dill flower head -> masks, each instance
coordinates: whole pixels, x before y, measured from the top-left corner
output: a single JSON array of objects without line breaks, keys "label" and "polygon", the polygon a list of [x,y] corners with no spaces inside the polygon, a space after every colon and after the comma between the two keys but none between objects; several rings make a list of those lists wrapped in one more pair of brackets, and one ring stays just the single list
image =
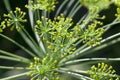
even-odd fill
[{"label": "dill flower head", "polygon": [[4,30],[6,28],[5,21],[2,21],[0,25],[0,32],[3,32],[3,28]]},{"label": "dill flower head", "polygon": [[42,62],[39,58],[35,57],[34,56],[34,61],[32,63],[31,62],[29,67],[31,70],[31,72],[27,75],[31,76],[31,80],[47,80],[45,79],[49,80],[47,79],[54,80],[59,80],[59,74],[56,72],[54,71],[58,69],[56,66],[57,66],[57,61],[52,58],[49,57],[49,55],[46,55],[46,57],[42,59]]},{"label": "dill flower head", "polygon": [[[15,28],[18,30],[16,31],[20,31],[20,28],[21,30],[24,26],[21,24],[27,22],[26,18],[25,20],[24,18],[26,14],[25,12],[21,11],[21,9],[17,7],[16,6],[16,10],[14,11],[15,12],[11,11],[7,14],[2,15],[6,18],[5,19],[1,24],[3,27],[7,27],[5,26],[10,27],[11,31],[12,30]],[[5,25],[6,22],[7,25]]]},{"label": "dill flower head", "polygon": [[120,8],[117,8],[117,13],[115,15],[120,21]]},{"label": "dill flower head", "polygon": [[101,43],[100,42],[102,39],[102,34],[104,33],[104,29],[102,28],[96,28],[98,24],[101,25],[102,25],[102,23],[98,21],[94,21],[96,22],[90,24],[89,26],[88,24],[88,29],[85,30],[83,34],[84,35],[81,35],[82,40],[83,38],[83,43],[85,43],[90,46],[93,46],[91,45],[95,44],[97,45]]},{"label": "dill flower head", "polygon": [[80,0],[81,4],[88,8],[88,9],[91,15],[92,14],[100,11],[101,9],[106,8],[109,6],[110,0]]},{"label": "dill flower head", "polygon": [[44,10],[49,12],[54,10],[55,8],[55,4],[57,4],[57,1],[55,0],[36,0],[36,2],[32,0],[31,0],[28,2],[32,5],[27,5],[24,7],[28,8],[33,9],[31,10],[36,9]]},{"label": "dill flower head", "polygon": [[[58,56],[57,57],[56,59],[61,59],[61,58],[66,56],[73,53],[71,52],[75,50],[74,44],[73,46],[72,43],[74,43],[77,39],[77,35],[73,34],[76,32],[74,31],[71,29],[70,29],[73,25],[72,19],[70,18],[64,18],[64,16],[62,15],[60,16],[59,16],[52,21],[53,20],[42,17],[42,20],[38,20],[37,23],[38,24],[34,27],[36,28],[35,30],[39,35],[44,42],[47,43],[47,47],[48,45],[47,49],[50,51],[48,52],[55,53],[54,55]],[[77,24],[76,26],[78,26]]]},{"label": "dill flower head", "polygon": [[98,63],[98,65],[96,66],[94,65],[90,68],[92,69],[87,72],[89,73],[91,78],[97,80],[119,80],[119,79],[116,74],[115,72],[116,72],[113,68],[112,66],[108,66],[107,64],[103,63]]}]

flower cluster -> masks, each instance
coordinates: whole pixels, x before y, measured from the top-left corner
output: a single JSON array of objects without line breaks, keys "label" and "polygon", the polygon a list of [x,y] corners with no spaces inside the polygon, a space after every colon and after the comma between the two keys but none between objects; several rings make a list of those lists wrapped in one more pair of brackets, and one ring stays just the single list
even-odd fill
[{"label": "flower cluster", "polygon": [[32,77],[31,80],[59,80],[59,74],[56,72],[54,71],[58,69],[56,66],[57,66],[57,61],[52,58],[51,59],[49,55],[50,54],[46,55],[46,57],[42,59],[42,62],[39,58],[35,57],[33,62],[29,64],[31,65],[29,67],[31,70],[30,74],[27,74]]},{"label": "flower cluster", "polygon": [[[78,38],[77,35],[73,34],[76,32],[69,28],[72,28],[73,24],[72,19],[68,18],[65,19],[63,15],[62,15],[60,16],[59,16],[52,21],[52,20],[42,17],[42,18],[41,22],[40,20],[37,21],[37,25],[34,27],[36,27],[36,31],[40,36],[41,40],[42,38],[45,44],[46,43],[48,47],[47,46],[48,52],[50,52],[58,57],[55,58],[58,59],[58,60],[68,55],[68,54],[72,54],[75,49],[74,45],[71,43],[74,43],[77,39]],[[77,24],[76,26],[78,26]]]},{"label": "flower cluster", "polygon": [[85,43],[90,46],[92,46],[94,44],[98,45],[99,43],[100,45],[100,40],[102,40],[102,34],[104,33],[104,29],[102,28],[100,28],[96,29],[96,28],[98,24],[101,25],[102,25],[102,22],[96,21],[95,22],[90,24],[89,26],[88,24],[88,29],[86,29],[81,37],[83,39],[83,43]]},{"label": "flower cluster", "polygon": [[26,13],[22,11],[21,10],[20,8],[16,7],[16,10],[14,12],[12,11],[9,12],[9,14],[6,14],[2,15],[6,18],[5,19],[2,23],[1,21],[2,30],[3,29],[7,27],[12,27],[9,29],[14,30],[12,29],[16,28],[18,32],[21,28],[25,27],[21,24],[27,21],[28,20],[24,19]]},{"label": "flower cluster", "polygon": [[80,0],[81,4],[88,8],[91,15],[92,14],[93,14],[100,11],[101,9],[106,8],[109,6],[110,0]]},{"label": "flower cluster", "polygon": [[4,30],[6,28],[5,21],[2,21],[0,27],[0,32],[3,32],[3,28]]},{"label": "flower cluster", "polygon": [[36,0],[36,2],[32,0],[31,0],[28,2],[32,5],[26,5],[25,7],[29,8],[33,10],[33,9],[37,9],[44,10],[49,12],[54,10],[55,8],[55,4],[57,3],[56,0]]},{"label": "flower cluster", "polygon": [[117,8],[117,14],[114,15],[120,20],[120,8]]},{"label": "flower cluster", "polygon": [[108,66],[107,64],[103,63],[98,63],[98,65],[96,66],[94,65],[90,68],[92,69],[87,72],[89,73],[91,78],[97,80],[119,80],[119,79],[115,73],[115,70],[111,67],[113,66]]}]

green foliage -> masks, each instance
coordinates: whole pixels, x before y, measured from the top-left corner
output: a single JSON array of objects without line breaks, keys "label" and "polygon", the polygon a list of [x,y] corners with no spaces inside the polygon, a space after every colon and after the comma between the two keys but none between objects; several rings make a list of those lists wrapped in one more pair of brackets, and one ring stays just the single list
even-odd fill
[{"label": "green foliage", "polygon": [[[20,34],[23,39],[31,49],[30,50],[25,47],[17,42],[1,33],[0,33],[0,37],[4,38],[15,44],[25,51],[28,54],[33,58],[28,58],[22,57],[12,53],[4,51],[5,50],[0,50],[0,59],[10,60],[18,62],[21,62],[25,67],[22,66],[20,67],[0,66],[1,69],[15,69],[20,70],[25,72],[26,73],[19,74],[12,76],[0,79],[1,80],[11,80],[15,78],[28,75],[29,78],[30,76],[30,80],[61,80],[60,76],[62,75],[60,74],[66,74],[70,76],[72,76],[81,80],[115,80],[119,80],[119,76],[117,75],[116,75],[115,71],[112,67],[111,65],[110,68],[107,64],[103,63],[98,63],[98,66],[93,65],[89,71],[84,71],[70,68],[66,68],[74,64],[77,66],[82,65],[82,63],[87,64],[87,62],[91,64],[94,62],[93,60],[97,61],[95,63],[98,61],[104,62],[107,61],[120,61],[120,58],[84,58],[88,55],[86,54],[91,54],[98,50],[103,49],[109,45],[115,44],[116,43],[120,41],[119,37],[120,33],[115,34],[107,38],[103,39],[102,37],[104,33],[114,25],[120,23],[119,21],[120,17],[120,9],[118,6],[117,11],[116,15],[115,13],[116,18],[113,22],[106,25],[105,26],[101,20],[102,20],[106,19],[104,14],[102,17],[99,14],[100,11],[107,8],[112,4],[119,6],[119,4],[118,0],[79,0],[73,4],[74,0],[68,0],[68,4],[66,0],[62,2],[56,14],[61,14],[60,16],[54,17],[54,19],[50,19],[50,12],[54,11],[55,9],[55,5],[57,4],[57,0],[28,0],[28,4],[24,6],[29,10],[29,12],[30,22],[35,39],[28,32],[24,27],[24,23],[28,21],[29,21],[25,19],[26,12],[21,11],[21,9],[17,7],[15,11],[11,11],[7,14],[3,14],[4,19],[5,20],[1,22],[0,27],[0,32],[3,32],[4,29],[8,27],[12,30],[15,28]],[[76,5],[80,5],[85,7],[88,9],[88,13],[87,13],[77,22],[73,22],[75,21],[71,18],[77,13],[77,9],[74,8],[78,6]],[[9,5],[5,5],[9,12],[10,7],[9,1],[5,0],[5,4],[9,4]],[[60,12],[60,10],[64,8],[66,4],[67,8],[66,8],[62,15]],[[75,11],[74,13],[70,12],[69,14],[69,9],[72,4],[74,6],[71,11]],[[82,7],[78,7],[78,11],[80,8]],[[66,15],[67,12],[69,16]],[[111,41],[111,40],[115,40],[116,41]],[[77,3],[79,2],[80,4]]]}]

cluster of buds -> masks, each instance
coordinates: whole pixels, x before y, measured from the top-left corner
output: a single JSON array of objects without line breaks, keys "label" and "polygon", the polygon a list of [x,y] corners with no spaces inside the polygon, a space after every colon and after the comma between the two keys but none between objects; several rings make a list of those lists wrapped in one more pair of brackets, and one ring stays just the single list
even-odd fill
[{"label": "cluster of buds", "polygon": [[91,13],[89,14],[93,14],[100,11],[101,9],[109,7],[110,1],[111,0],[80,0],[81,4],[88,8],[89,12]]},{"label": "cluster of buds", "polygon": [[1,25],[3,30],[4,28],[9,27],[10,27],[10,28],[12,31],[15,27],[17,31],[19,31],[24,27],[22,23],[24,23],[28,21],[25,19],[24,18],[26,14],[25,12],[21,11],[21,9],[17,7],[16,6],[16,10],[14,12],[12,11],[9,12],[9,14],[5,14],[3,15],[5,18],[5,20],[1,22],[1,23],[0,27]]},{"label": "cluster of buds", "polygon": [[37,9],[44,10],[49,12],[54,10],[55,8],[55,4],[57,3],[56,0],[36,0],[36,2],[32,0],[29,0],[29,5],[25,5],[25,7],[31,9],[32,10]]},{"label": "cluster of buds", "polygon": [[111,67],[113,66],[108,66],[107,64],[103,63],[98,63],[98,65],[96,66],[94,65],[90,68],[92,69],[87,72],[89,73],[91,78],[97,80],[119,80],[119,79],[115,73],[116,71]]},{"label": "cluster of buds", "polygon": [[81,37],[83,39],[83,43],[85,43],[90,46],[92,46],[94,44],[98,45],[99,43],[100,45],[100,41],[102,40],[102,34],[104,33],[104,29],[102,28],[97,28],[96,30],[96,28],[98,24],[101,25],[102,25],[102,22],[96,21],[95,22],[89,25],[88,24],[88,29],[85,30]]},{"label": "cluster of buds", "polygon": [[48,53],[46,56],[46,57],[41,60],[40,59],[40,58],[35,57],[33,62],[29,64],[31,65],[29,67],[31,71],[28,75],[31,76],[31,80],[45,80],[43,79],[47,80],[45,79],[55,80],[59,80],[59,75],[55,70],[59,69],[55,66],[57,66],[57,61],[52,58],[51,59]]}]

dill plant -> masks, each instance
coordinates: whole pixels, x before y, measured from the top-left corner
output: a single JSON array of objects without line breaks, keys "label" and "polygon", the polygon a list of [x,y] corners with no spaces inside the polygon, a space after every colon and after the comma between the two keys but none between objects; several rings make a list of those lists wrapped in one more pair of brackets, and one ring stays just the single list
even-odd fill
[{"label": "dill plant", "polygon": [[[30,80],[62,80],[61,75],[65,75],[66,74],[73,77],[78,79],[79,80],[119,80],[119,75],[117,75],[115,69],[114,71],[113,67],[106,64],[104,62],[120,61],[120,58],[89,58],[84,58],[85,55],[91,54],[94,52],[105,48],[107,44],[111,45],[116,43],[120,41],[120,33],[117,33],[111,36],[104,39],[102,37],[104,33],[114,25],[120,23],[120,0],[77,0],[74,5],[71,4],[76,0],[64,0],[57,10],[56,9],[56,14],[54,15],[54,19],[49,19],[50,13],[55,10],[55,5],[59,4],[59,0],[28,0],[28,4],[24,6],[29,10],[30,25],[31,23],[32,30],[36,39],[33,38],[25,28],[24,24],[29,21],[29,20],[25,19],[26,12],[23,12],[20,8],[16,7],[15,11],[11,11],[9,0],[4,0],[5,5],[8,11],[8,14],[3,14],[4,19],[5,20],[1,21],[0,28],[0,37],[4,38],[17,45],[18,46],[33,58],[29,58],[23,57],[10,52],[5,51],[0,49],[0,59],[10,60],[11,61],[15,61],[24,64],[21,66],[15,66],[17,67],[11,66],[1,65],[0,68],[3,69],[9,69],[20,70],[24,72],[22,73],[11,76],[9,76],[4,78],[0,78],[0,80],[12,80],[22,76],[26,76],[30,78]],[[102,16],[98,14],[104,9],[108,9],[111,4],[115,4],[118,8],[116,10],[116,15],[115,13],[116,18],[114,21],[106,25],[101,21],[107,18],[106,17],[105,15]],[[28,45],[31,49],[31,50],[28,49],[11,38],[1,33],[9,26],[11,31],[15,29],[16,29],[23,39]],[[82,6],[87,7],[88,11],[76,24],[73,19],[73,18],[78,11]],[[80,65],[87,64],[87,62],[92,63],[98,63],[97,67],[96,65],[92,65],[91,69],[84,70],[80,69],[66,68],[72,65]],[[67,14],[66,14],[69,10],[66,9],[63,13],[60,13],[62,9],[67,4],[69,8],[69,6],[73,6],[71,10],[71,12]],[[80,47],[79,44],[83,44]]]}]

